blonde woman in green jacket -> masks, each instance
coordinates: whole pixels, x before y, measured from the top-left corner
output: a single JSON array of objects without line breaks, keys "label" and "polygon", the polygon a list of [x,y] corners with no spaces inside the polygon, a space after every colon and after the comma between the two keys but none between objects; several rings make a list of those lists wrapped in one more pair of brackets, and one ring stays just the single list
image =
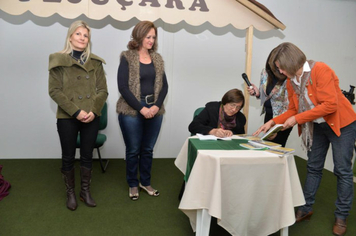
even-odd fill
[{"label": "blonde woman in green jacket", "polygon": [[80,132],[81,143],[80,150],[80,169],[81,183],[80,200],[84,202],[87,206],[95,207],[96,203],[91,196],[90,187],[92,168],[92,161],[93,151],[99,127],[99,118],[101,114],[101,110],[107,98],[108,94],[105,74],[102,64],[106,62],[99,57],[91,53],[90,46],[91,31],[88,25],[82,21],[74,21],[68,30],[64,49],[60,52],[49,55],[49,95],[58,104],[56,119],[57,117],[57,128],[60,140],[62,152],[62,165],[61,170],[63,178],[65,182],[67,195],[67,208],[74,211],[77,207],[77,203],[75,193],[75,174],[74,165],[77,136]]}]

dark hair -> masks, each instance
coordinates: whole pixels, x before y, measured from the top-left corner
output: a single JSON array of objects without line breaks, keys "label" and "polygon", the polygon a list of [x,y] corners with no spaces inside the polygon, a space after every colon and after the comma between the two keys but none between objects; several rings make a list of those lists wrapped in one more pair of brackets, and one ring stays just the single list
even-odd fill
[{"label": "dark hair", "polygon": [[272,84],[274,78],[278,80],[277,84],[282,84],[287,77],[279,72],[278,70],[272,70],[271,65],[270,67],[269,62],[270,58],[274,56],[277,51],[275,47],[270,53],[266,61],[265,69],[267,73],[268,77],[267,78],[267,84]]},{"label": "dark hair", "polygon": [[304,53],[296,46],[291,43],[287,42],[281,44],[274,49],[276,51],[271,56],[269,60],[269,64],[271,68],[273,71],[277,71],[277,69],[274,62],[278,62],[279,64],[280,69],[285,70],[289,75],[294,76],[299,69],[303,67],[303,66],[306,61],[306,57]]},{"label": "dark hair", "polygon": [[158,46],[157,39],[157,29],[153,23],[154,22],[146,21],[141,21],[135,26],[132,32],[131,39],[128,44],[127,47],[128,49],[133,50],[138,50],[142,45],[143,40],[152,28],[153,29],[155,30],[156,38],[152,47],[149,51],[156,51]]},{"label": "dark hair", "polygon": [[232,89],[230,90],[224,94],[221,101],[223,105],[224,105],[228,103],[238,103],[242,102],[241,110],[243,108],[245,101],[244,95],[243,94],[241,90],[237,89]]}]

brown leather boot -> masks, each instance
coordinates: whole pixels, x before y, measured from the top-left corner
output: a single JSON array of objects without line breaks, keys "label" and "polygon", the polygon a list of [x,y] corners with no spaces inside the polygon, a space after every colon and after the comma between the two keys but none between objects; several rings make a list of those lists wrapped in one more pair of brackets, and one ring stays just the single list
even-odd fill
[{"label": "brown leather boot", "polygon": [[65,171],[61,170],[62,176],[64,180],[66,188],[67,198],[67,202],[66,204],[68,209],[72,210],[72,211],[76,210],[77,206],[76,196],[75,193],[74,188],[75,190],[75,170],[73,167],[72,170],[68,171]]},{"label": "brown leather boot", "polygon": [[341,236],[345,235],[347,226],[346,219],[344,220],[345,219],[336,218],[335,221],[333,228],[333,234],[337,236]]},{"label": "brown leather boot", "polygon": [[96,202],[94,200],[91,196],[90,191],[90,186],[91,180],[92,170],[84,167],[80,167],[81,183],[81,189],[80,196],[80,200],[84,202],[87,206],[91,207],[95,207],[96,206]]}]

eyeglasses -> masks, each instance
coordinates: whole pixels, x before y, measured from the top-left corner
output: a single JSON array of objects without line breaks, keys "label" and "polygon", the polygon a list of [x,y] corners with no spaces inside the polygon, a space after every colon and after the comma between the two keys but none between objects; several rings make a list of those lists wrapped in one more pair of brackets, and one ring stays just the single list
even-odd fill
[{"label": "eyeglasses", "polygon": [[231,109],[237,109],[237,110],[241,109],[241,105],[238,105],[234,103],[227,103],[228,107]]}]

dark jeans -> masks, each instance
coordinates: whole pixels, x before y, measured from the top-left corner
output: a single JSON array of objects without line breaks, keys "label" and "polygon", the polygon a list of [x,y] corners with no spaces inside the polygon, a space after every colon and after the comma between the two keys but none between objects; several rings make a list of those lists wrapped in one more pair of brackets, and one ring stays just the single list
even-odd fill
[{"label": "dark jeans", "polygon": [[338,138],[326,122],[321,124],[314,123],[313,144],[310,152],[308,151],[307,171],[307,175],[303,191],[306,202],[306,205],[302,206],[300,209],[306,212],[312,211],[312,206],[315,202],[315,198],[316,192],[320,184],[325,160],[330,143],[331,143],[334,166],[334,174],[337,178],[337,198],[335,203],[336,207],[335,213],[335,217],[342,219],[346,219],[352,206],[353,194],[353,182],[352,161],[356,135],[356,121],[351,124],[341,129],[341,134]]},{"label": "dark jeans", "polygon": [[[137,176],[139,168],[140,181],[143,186],[147,186],[151,185],[151,170],[153,154],[153,149],[158,137],[160,130],[163,116],[156,116],[151,119],[145,119],[139,112],[136,116],[132,116],[120,114],[118,118],[126,147],[126,177],[129,187],[136,187],[140,184]],[[143,102],[142,101],[143,106],[150,107]]]},{"label": "dark jeans", "polygon": [[95,144],[98,132],[99,126],[99,117],[96,117],[92,122],[88,123],[83,123],[76,119],[57,119],[57,128],[60,140],[62,152],[62,171],[69,171],[73,168],[74,164],[76,149],[76,145],[78,132],[80,132],[80,138],[81,142],[80,147],[80,165],[89,169],[93,168],[92,167],[92,163],[93,151]]}]

